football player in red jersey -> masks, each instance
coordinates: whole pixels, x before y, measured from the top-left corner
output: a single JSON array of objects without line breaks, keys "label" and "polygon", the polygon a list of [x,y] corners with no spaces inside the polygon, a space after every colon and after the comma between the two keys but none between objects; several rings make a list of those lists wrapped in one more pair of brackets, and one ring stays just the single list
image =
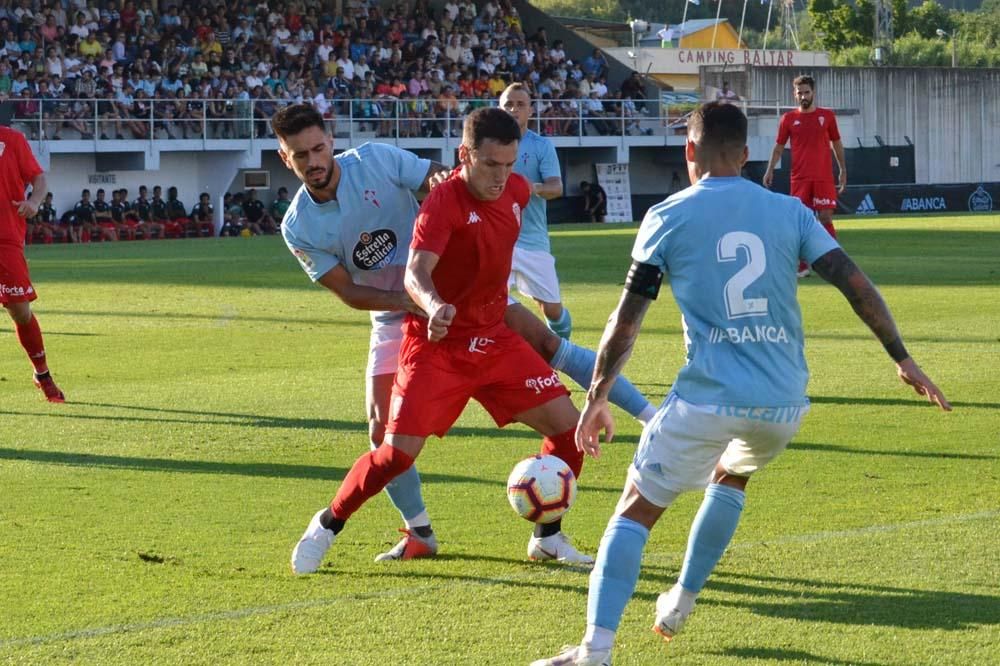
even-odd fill
[{"label": "football player in red jersey", "polygon": [[[579,477],[584,457],[573,440],[578,413],[557,373],[527,342],[504,323],[507,300],[507,283],[523,210],[530,198],[530,183],[511,171],[517,159],[520,130],[515,119],[503,110],[484,107],[467,116],[459,154],[462,166],[427,196],[416,219],[404,281],[407,292],[427,316],[407,315],[384,444],[356,460],[329,506],[316,513],[293,552],[292,563],[295,573],[314,573],[348,518],[393,479],[410,468],[431,433],[443,438],[472,397],[482,404],[500,427],[515,421],[529,425],[543,436],[542,453],[560,456]],[[593,559],[577,551],[561,531],[561,521],[537,525],[528,545],[528,557],[591,564]]]},{"label": "football player in red jersey", "polygon": [[[847,185],[847,172],[843,146],[834,113],[829,109],[815,106],[815,81],[811,76],[803,75],[793,80],[794,94],[800,108],[782,115],[777,137],[762,184],[770,189],[773,179],[773,171],[783,152],[785,145],[790,139],[792,157],[790,194],[814,211],[825,229],[836,239],[836,233],[832,221],[838,193],[842,193]],[[834,185],[830,146],[838,164],[839,182]],[[807,264],[799,263],[799,277],[804,277],[810,274]]]},{"label": "football player in red jersey", "polygon": [[[44,172],[33,155],[27,141],[20,132],[0,125],[0,302],[14,322],[16,336],[34,368],[34,382],[50,402],[62,403],[66,399],[54,382],[49,372],[41,329],[29,303],[38,297],[32,284],[24,254],[26,219],[34,217],[47,191],[47,185]],[[29,183],[33,189],[30,197],[24,196]]]}]

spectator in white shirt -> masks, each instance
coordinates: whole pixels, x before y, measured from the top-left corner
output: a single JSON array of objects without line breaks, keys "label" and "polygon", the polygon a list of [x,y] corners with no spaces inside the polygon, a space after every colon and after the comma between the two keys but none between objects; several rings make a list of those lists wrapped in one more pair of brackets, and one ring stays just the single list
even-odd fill
[{"label": "spectator in white shirt", "polygon": [[337,66],[343,69],[345,77],[349,80],[353,80],[355,73],[354,63],[350,59],[348,49],[342,48],[339,53],[339,56],[336,62]]},{"label": "spectator in white shirt", "polygon": [[74,25],[69,29],[69,33],[76,36],[81,40],[84,40],[90,33],[90,29],[85,24],[85,17],[83,13],[76,13],[76,19]]},{"label": "spectator in white shirt", "polygon": [[549,59],[554,63],[558,64],[565,60],[566,56],[562,40],[556,40],[549,52]]}]

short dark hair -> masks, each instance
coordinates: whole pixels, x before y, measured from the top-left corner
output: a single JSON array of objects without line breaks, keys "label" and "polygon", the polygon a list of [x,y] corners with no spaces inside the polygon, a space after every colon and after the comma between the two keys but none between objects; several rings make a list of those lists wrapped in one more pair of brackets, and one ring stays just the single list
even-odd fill
[{"label": "short dark hair", "polygon": [[804,85],[808,85],[811,90],[815,91],[815,82],[814,78],[810,75],[800,75],[793,80],[793,86]]},{"label": "short dark hair", "polygon": [[493,140],[503,145],[508,145],[521,139],[520,128],[512,115],[497,107],[484,107],[474,111],[466,117],[463,130],[463,144],[468,149],[478,149],[486,139]]},{"label": "short dark hair", "polygon": [[306,104],[294,104],[283,108],[274,114],[271,120],[271,126],[275,135],[280,139],[296,135],[308,128],[315,126],[325,131],[326,129],[323,117],[313,106]]},{"label": "short dark hair", "polygon": [[688,139],[694,143],[699,149],[725,153],[732,151],[742,151],[747,143],[747,118],[738,106],[722,102],[709,102],[702,105],[689,116],[687,123]]}]

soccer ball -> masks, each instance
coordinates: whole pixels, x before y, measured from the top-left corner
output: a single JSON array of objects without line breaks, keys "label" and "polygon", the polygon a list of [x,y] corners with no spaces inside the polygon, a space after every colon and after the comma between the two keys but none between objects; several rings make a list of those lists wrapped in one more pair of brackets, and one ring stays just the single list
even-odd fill
[{"label": "soccer ball", "polygon": [[562,517],[573,503],[576,493],[576,481],[574,473],[562,459],[552,455],[535,455],[519,462],[512,471],[507,482],[507,492],[508,500],[514,510],[525,519],[535,523],[550,523]]}]

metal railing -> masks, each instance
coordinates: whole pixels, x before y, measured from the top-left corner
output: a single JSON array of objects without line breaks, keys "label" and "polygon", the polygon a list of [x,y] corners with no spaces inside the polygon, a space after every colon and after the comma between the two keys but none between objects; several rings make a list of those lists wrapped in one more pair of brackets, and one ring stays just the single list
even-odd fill
[{"label": "metal railing", "polygon": [[[110,99],[17,98],[9,101],[15,108],[10,124],[32,140],[53,141],[72,139],[93,141],[122,140],[249,140],[273,138],[268,121],[278,109],[293,102],[283,100],[254,99],[246,100],[185,98],[181,99],[143,99],[131,104]],[[328,100],[323,110],[331,131],[341,137],[406,139],[411,138],[460,138],[465,115],[479,107],[497,105],[496,100],[441,98],[347,98]],[[636,100],[634,112],[616,100],[601,100],[600,108],[586,100],[535,100],[536,110],[529,126],[540,134],[555,137],[577,137],[594,136],[617,137],[684,134],[686,113],[672,113],[655,101]]]}]

